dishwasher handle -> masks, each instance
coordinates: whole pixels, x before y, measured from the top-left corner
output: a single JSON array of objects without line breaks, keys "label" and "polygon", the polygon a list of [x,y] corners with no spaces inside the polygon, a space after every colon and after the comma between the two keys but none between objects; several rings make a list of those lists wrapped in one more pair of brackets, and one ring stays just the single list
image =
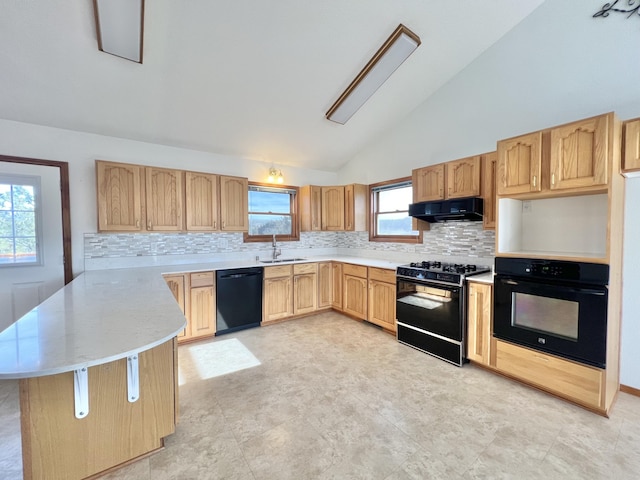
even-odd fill
[{"label": "dishwasher handle", "polygon": [[220,275],[219,279],[220,278],[242,278],[247,277],[260,275],[260,273],[240,273],[238,274],[226,274]]},{"label": "dishwasher handle", "polygon": [[259,276],[263,276],[263,269],[252,269],[248,270],[236,269],[217,271],[217,279],[232,279],[250,277]]}]

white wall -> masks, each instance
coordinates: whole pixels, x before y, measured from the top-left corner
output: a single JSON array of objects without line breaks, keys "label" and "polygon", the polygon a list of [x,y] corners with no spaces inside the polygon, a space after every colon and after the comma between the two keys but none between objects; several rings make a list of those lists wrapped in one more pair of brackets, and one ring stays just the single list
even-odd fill
[{"label": "white wall", "polygon": [[[83,234],[97,232],[97,216],[94,160],[99,159],[241,176],[247,177],[253,181],[266,181],[270,164],[228,155],[220,155],[117,138],[15,122],[0,119],[0,154],[69,162],[72,239],[72,261],[75,276],[84,270],[83,245]],[[302,185],[312,183],[318,185],[328,185],[337,183],[336,173],[301,169],[285,166],[281,166],[287,184]]]},{"label": "white wall", "polygon": [[[591,18],[605,2],[577,0],[548,0],[399,124],[359,153],[340,172],[340,181],[370,183],[409,175],[414,168],[495,150],[497,140],[615,110],[621,119],[640,117],[640,65],[636,48],[640,39],[640,19],[636,14],[628,19],[622,14],[611,13],[608,18]],[[622,334],[621,383],[640,389],[640,301],[637,294],[640,289],[640,256],[637,245],[640,227],[634,207],[640,204],[640,180],[627,181],[626,234]],[[428,41],[419,48],[429,48]]]}]

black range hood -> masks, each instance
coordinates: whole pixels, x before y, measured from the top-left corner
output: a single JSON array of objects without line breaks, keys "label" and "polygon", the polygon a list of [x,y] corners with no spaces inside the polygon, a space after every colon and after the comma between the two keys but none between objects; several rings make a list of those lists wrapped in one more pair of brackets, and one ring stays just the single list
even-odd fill
[{"label": "black range hood", "polygon": [[483,199],[475,197],[426,202],[422,202],[409,205],[409,216],[432,223],[457,220],[464,220],[481,221],[483,218]]}]

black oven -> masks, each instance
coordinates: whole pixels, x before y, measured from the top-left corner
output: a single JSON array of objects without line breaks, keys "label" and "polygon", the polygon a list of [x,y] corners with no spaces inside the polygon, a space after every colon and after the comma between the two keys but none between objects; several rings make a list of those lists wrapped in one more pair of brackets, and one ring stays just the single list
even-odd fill
[{"label": "black oven", "polygon": [[601,264],[534,259],[496,257],[495,262],[494,303],[494,324],[493,335],[497,338],[601,368],[605,368],[609,266]]}]

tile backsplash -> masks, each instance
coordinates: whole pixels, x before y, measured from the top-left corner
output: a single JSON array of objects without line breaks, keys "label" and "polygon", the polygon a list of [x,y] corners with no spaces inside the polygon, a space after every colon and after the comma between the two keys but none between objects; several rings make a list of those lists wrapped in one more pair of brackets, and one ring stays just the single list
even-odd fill
[{"label": "tile backsplash", "polygon": [[[271,242],[244,243],[242,233],[151,233],[95,234],[84,234],[84,247],[85,269],[116,268],[154,264],[164,264],[163,259],[168,263],[192,263],[204,256],[210,261],[214,259],[224,260],[238,258],[269,258]],[[335,253],[358,256],[370,256],[376,258],[388,258],[400,262],[427,258],[442,259],[492,259],[494,255],[495,236],[493,231],[483,230],[481,222],[448,222],[431,224],[431,230],[423,233],[423,244],[414,244],[383,242],[369,242],[368,232],[302,232],[298,242],[278,242],[285,257],[291,254],[298,256],[303,255],[299,250],[305,250],[304,255],[325,255]]]}]

